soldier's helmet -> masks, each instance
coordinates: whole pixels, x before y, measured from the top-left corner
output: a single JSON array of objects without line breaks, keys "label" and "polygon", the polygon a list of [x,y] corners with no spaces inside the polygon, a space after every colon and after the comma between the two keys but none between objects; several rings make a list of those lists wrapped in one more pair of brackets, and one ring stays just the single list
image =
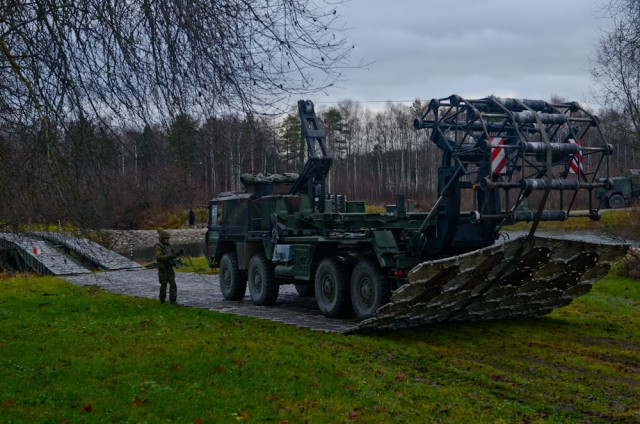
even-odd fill
[{"label": "soldier's helmet", "polygon": [[166,239],[170,239],[171,236],[170,235],[166,230],[160,230],[159,233],[159,239],[161,240]]}]

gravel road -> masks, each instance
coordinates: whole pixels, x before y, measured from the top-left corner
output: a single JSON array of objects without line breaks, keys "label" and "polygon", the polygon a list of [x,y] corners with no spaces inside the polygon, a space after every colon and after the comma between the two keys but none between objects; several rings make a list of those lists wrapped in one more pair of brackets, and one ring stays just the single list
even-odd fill
[{"label": "gravel road", "polygon": [[[292,325],[317,331],[328,332],[343,332],[353,327],[356,323],[355,319],[329,319],[323,316],[318,309],[314,298],[301,298],[297,293],[293,285],[280,286],[280,292],[276,305],[268,307],[254,305],[248,295],[243,300],[238,302],[225,300],[220,292],[218,275],[205,275],[178,272],[175,277],[178,288],[178,306],[165,305],[169,307],[190,307],[201,308],[226,313],[260,318]],[[157,271],[153,269],[128,270],[69,276],[62,277],[67,281],[79,285],[91,285],[98,286],[110,292],[132,296],[158,299],[159,284],[157,278]]]}]

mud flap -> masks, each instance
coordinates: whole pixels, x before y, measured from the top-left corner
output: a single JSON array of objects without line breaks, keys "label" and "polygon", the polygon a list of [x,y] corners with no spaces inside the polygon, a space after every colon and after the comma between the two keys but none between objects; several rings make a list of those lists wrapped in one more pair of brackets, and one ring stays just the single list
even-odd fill
[{"label": "mud flap", "polygon": [[593,283],[606,275],[612,263],[624,256],[630,246],[619,244],[599,244],[576,240],[536,237],[531,240],[522,237],[513,240],[454,257],[422,263],[410,271],[409,282],[393,293],[390,302],[379,309],[372,318],[359,322],[350,332],[406,328],[447,321],[469,321],[524,318],[541,316],[570,303],[577,297],[588,293]]}]

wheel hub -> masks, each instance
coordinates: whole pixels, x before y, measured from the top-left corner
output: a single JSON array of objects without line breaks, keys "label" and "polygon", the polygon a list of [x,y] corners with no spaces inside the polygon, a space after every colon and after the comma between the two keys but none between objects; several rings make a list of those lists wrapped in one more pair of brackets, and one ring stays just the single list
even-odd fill
[{"label": "wheel hub", "polygon": [[254,286],[259,292],[262,288],[262,280],[260,272],[256,271],[254,274],[254,279],[253,277],[254,284]]},{"label": "wheel hub", "polygon": [[359,291],[362,302],[364,306],[369,307],[373,304],[374,292],[371,280],[367,278],[360,279]]},{"label": "wheel hub", "polygon": [[333,299],[335,295],[335,285],[332,279],[328,276],[323,279],[322,284],[322,292],[324,296],[327,300],[333,300]]}]

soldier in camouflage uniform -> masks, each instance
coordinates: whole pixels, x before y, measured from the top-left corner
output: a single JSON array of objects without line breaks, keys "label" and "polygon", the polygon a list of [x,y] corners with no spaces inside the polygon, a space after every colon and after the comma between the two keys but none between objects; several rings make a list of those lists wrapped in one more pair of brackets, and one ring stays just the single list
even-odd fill
[{"label": "soldier in camouflage uniform", "polygon": [[166,299],[167,284],[169,284],[169,299],[171,304],[175,304],[177,299],[177,288],[175,280],[175,273],[173,268],[177,265],[177,258],[182,255],[182,251],[175,252],[169,242],[170,236],[167,231],[163,230],[159,232],[159,242],[154,247],[155,254],[158,267],[158,272],[160,287],[159,298],[161,303],[164,303]]}]

